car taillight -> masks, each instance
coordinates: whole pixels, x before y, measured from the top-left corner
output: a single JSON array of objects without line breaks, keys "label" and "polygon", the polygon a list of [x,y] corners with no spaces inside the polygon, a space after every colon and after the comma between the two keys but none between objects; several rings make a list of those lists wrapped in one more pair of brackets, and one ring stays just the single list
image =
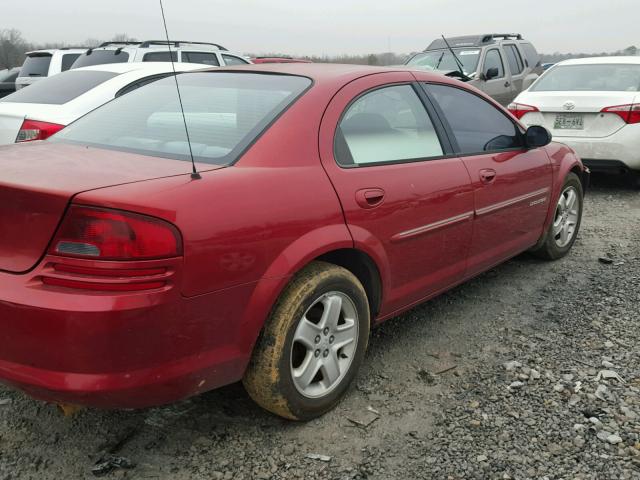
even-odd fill
[{"label": "car taillight", "polygon": [[507,108],[517,119],[521,119],[525,114],[533,112],[539,112],[539,109],[537,107],[529,105],[517,103],[510,103]]},{"label": "car taillight", "polygon": [[19,131],[15,141],[17,143],[27,142],[46,139],[64,128],[64,125],[31,120],[24,120],[24,121]]},{"label": "car taillight", "polygon": [[49,253],[61,256],[102,260],[143,260],[175,257],[182,255],[182,243],[180,234],[175,226],[163,220],[139,214],[115,210],[92,207],[72,205],[66,215],[52,243]]},{"label": "car taillight", "polygon": [[624,105],[620,105],[607,107],[601,110],[602,113],[612,113],[618,115],[625,123],[630,124],[635,124],[640,123],[640,104],[628,104]]}]

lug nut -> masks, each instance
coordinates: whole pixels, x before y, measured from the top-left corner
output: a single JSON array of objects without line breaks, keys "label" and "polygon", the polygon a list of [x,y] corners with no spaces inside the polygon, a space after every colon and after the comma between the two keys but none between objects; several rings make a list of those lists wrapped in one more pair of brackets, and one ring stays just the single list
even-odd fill
[{"label": "lug nut", "polygon": [[315,338],[315,342],[316,344],[320,342],[321,338],[320,335],[317,335]]},{"label": "lug nut", "polygon": [[319,357],[320,353],[320,350],[316,350],[315,353],[315,357]]},{"label": "lug nut", "polygon": [[324,335],[327,335],[329,332],[329,328],[327,327],[325,327],[323,331]]},{"label": "lug nut", "polygon": [[328,357],[329,353],[329,350],[325,350],[323,353],[323,357],[325,358]]},{"label": "lug nut", "polygon": [[329,342],[332,343],[333,343],[335,339],[334,336],[332,336],[329,338]]}]

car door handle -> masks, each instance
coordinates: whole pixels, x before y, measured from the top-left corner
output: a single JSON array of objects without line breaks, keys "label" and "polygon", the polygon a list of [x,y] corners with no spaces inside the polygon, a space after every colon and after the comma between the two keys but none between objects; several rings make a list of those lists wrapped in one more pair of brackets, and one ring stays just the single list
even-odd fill
[{"label": "car door handle", "polygon": [[479,171],[479,173],[481,181],[485,184],[489,184],[493,183],[496,177],[496,171],[492,169],[484,169]]},{"label": "car door handle", "polygon": [[365,188],[357,191],[355,195],[356,201],[360,207],[367,209],[373,208],[378,206],[382,204],[384,199],[385,193],[384,189],[378,188]]}]

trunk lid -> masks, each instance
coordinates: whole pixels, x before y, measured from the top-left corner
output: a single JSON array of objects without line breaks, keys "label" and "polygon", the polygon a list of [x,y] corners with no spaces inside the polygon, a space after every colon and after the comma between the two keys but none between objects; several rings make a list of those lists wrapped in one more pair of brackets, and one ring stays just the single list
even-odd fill
[{"label": "trunk lid", "polygon": [[[184,174],[191,172],[191,163],[181,161],[65,144],[52,144],[48,142],[35,142],[0,147],[0,164],[2,171],[0,178],[0,270],[13,273],[23,273],[33,268],[44,254],[53,235],[71,199],[78,193],[110,186]],[[201,170],[210,170],[222,167],[209,165],[200,165]]]},{"label": "trunk lid", "polygon": [[[580,137],[599,138],[606,137],[615,133],[627,124],[617,115],[610,113],[601,113],[602,108],[618,105],[630,104],[637,100],[635,92],[532,92],[521,102],[538,107],[540,113],[527,114],[523,119],[526,124],[542,124],[551,132],[554,138],[565,137]],[[577,128],[567,128],[572,124]],[[558,128],[564,123],[565,128]]]}]

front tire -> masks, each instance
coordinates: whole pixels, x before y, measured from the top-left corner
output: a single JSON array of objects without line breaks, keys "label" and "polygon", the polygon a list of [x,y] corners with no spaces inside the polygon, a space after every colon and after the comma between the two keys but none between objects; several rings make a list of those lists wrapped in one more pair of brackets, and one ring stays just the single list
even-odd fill
[{"label": "front tire", "polygon": [[556,260],[565,256],[571,249],[577,236],[581,223],[583,208],[583,200],[584,194],[582,184],[578,176],[574,173],[569,172],[561,189],[561,193],[557,202],[553,220],[550,225],[543,239],[541,244],[531,251],[533,254],[541,258],[549,260]]},{"label": "front tire", "polygon": [[256,403],[272,413],[292,420],[310,420],[331,410],[345,394],[363,360],[368,341],[370,325],[370,315],[366,293],[358,279],[349,271],[341,267],[323,262],[313,262],[295,276],[278,299],[258,341],[243,380],[246,390]]}]

